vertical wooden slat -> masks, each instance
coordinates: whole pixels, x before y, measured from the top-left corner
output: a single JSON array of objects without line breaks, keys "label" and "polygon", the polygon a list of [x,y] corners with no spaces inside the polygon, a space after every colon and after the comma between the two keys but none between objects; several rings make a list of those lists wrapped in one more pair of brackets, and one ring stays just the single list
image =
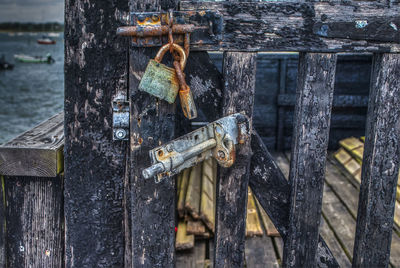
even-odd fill
[{"label": "vertical wooden slat", "polygon": [[7,267],[43,267],[56,268],[64,266],[64,252],[63,213],[63,188],[62,176],[54,178],[28,177],[6,177],[5,186],[7,205],[6,239],[7,243]]},{"label": "vertical wooden slat", "polygon": [[297,98],[295,110],[294,129],[292,148],[290,177],[291,193],[289,223],[288,233],[285,243],[283,257],[283,267],[315,267],[319,235],[319,227],[321,215],[322,196],[325,170],[326,155],[328,143],[331,110],[333,97],[334,81],[337,58],[335,54],[301,53],[299,60],[299,67],[297,83]]},{"label": "vertical wooden slat", "polygon": [[4,176],[0,176],[0,227],[0,268],[5,268],[6,266],[6,215],[6,209],[5,188],[5,181]]},{"label": "vertical wooden slat", "polygon": [[365,146],[364,151],[357,221],[353,263],[353,267],[387,267],[389,263],[391,239],[396,192],[396,188],[399,169],[400,155],[400,54],[377,54],[374,55],[367,121]]},{"label": "vertical wooden slat", "polygon": [[[246,216],[247,192],[250,161],[251,156],[250,141],[236,148],[236,160],[233,166],[229,168],[221,168],[217,188],[216,211],[215,258],[214,267],[242,267],[244,263],[244,245]],[[252,53],[224,52],[223,69],[224,81],[223,114],[227,115],[243,111],[251,118],[253,110],[255,87],[256,59],[257,53]]]},{"label": "vertical wooden slat", "polygon": [[125,22],[121,21],[128,11],[128,1],[77,1],[67,0],[65,6],[65,126],[65,188],[66,262],[65,267],[122,267],[124,263],[124,179],[127,143],[112,140],[112,100],[117,91],[126,93],[127,85],[127,39],[115,36],[116,28]]},{"label": "vertical wooden slat", "polygon": [[[157,184],[153,178],[145,180],[142,175],[142,170],[150,165],[149,150],[174,138],[175,130],[175,104],[169,104],[165,101],[153,97],[147,93],[137,90],[140,80],[150,59],[154,57],[158,49],[131,47],[129,51],[129,87],[130,109],[130,172],[131,182],[132,244],[132,267],[173,267],[175,255],[175,177],[166,178]],[[132,12],[140,12],[171,9],[175,7],[175,1],[159,0],[130,0],[130,8]]]},{"label": "vertical wooden slat", "polygon": [[[253,154],[251,161],[250,177],[249,184],[254,194],[278,230],[284,240],[286,240],[289,227],[290,193],[290,185],[283,174],[284,170],[279,169],[278,166],[263,143],[260,136],[253,129],[253,133],[251,143]],[[317,250],[318,256],[316,262],[318,267],[340,267],[321,236],[319,236],[319,240],[317,244],[318,249]]]}]

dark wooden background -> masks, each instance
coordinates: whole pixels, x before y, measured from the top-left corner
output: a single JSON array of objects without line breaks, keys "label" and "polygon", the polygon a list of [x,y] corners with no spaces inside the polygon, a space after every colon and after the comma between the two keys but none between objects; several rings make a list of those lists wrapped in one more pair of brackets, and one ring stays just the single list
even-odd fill
[{"label": "dark wooden background", "polygon": [[[269,53],[258,53],[257,63],[255,103],[253,114],[253,124],[260,135],[264,143],[270,151],[278,150],[289,150],[291,145],[296,84],[298,65],[298,54],[294,53],[271,54]],[[347,105],[347,107],[338,107],[343,106],[343,102],[336,103],[334,102],[332,114],[331,128],[329,138],[329,150],[335,150],[338,146],[338,141],[346,137],[353,136],[363,136],[365,133],[365,129],[367,109],[367,99],[369,92],[369,85],[371,73],[372,55],[339,54],[337,62],[334,96],[341,96],[346,95],[347,101],[354,100],[356,105]],[[222,67],[222,53],[210,53],[211,58],[220,71]],[[291,105],[279,105],[278,100],[279,94],[289,95]],[[364,102],[360,104],[358,100],[360,97]]]}]

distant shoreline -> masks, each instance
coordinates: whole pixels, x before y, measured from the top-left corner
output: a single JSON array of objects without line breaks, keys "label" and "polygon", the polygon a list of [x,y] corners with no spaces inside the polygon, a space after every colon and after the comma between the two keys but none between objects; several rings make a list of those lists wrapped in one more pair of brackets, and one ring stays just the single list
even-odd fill
[{"label": "distant shoreline", "polygon": [[30,30],[32,31],[15,30],[9,29],[11,30],[5,29],[0,29],[0,33],[50,33],[48,32],[61,33],[65,31],[63,30],[56,31],[54,30]]},{"label": "distant shoreline", "polygon": [[3,22],[5,23],[0,23],[0,32],[6,33],[17,32],[29,32],[27,33],[36,32],[63,32],[64,30],[64,25],[60,23],[55,22],[41,23],[28,23],[8,22]]}]

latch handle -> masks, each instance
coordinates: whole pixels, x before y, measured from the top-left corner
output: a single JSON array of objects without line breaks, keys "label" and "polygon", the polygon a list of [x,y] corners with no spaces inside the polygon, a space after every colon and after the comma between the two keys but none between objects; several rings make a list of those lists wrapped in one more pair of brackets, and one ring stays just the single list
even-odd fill
[{"label": "latch handle", "polygon": [[143,170],[142,175],[146,180],[157,175],[158,181],[165,177],[172,176],[213,156],[222,167],[229,167],[233,165],[235,161],[236,146],[245,142],[249,137],[250,129],[248,117],[241,113],[237,113],[220,119],[194,131],[149,151],[150,157],[153,165]]}]

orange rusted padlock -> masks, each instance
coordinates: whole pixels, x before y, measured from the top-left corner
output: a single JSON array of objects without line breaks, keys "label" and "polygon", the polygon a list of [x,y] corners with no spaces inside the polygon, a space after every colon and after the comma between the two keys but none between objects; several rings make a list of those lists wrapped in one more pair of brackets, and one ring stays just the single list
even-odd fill
[{"label": "orange rusted padlock", "polygon": [[179,94],[180,98],[180,100],[183,112],[185,117],[189,119],[193,119],[197,117],[197,111],[193,97],[192,93],[189,86],[187,84],[185,80],[185,76],[182,70],[180,63],[176,61],[173,62],[179,82],[180,86]]}]

